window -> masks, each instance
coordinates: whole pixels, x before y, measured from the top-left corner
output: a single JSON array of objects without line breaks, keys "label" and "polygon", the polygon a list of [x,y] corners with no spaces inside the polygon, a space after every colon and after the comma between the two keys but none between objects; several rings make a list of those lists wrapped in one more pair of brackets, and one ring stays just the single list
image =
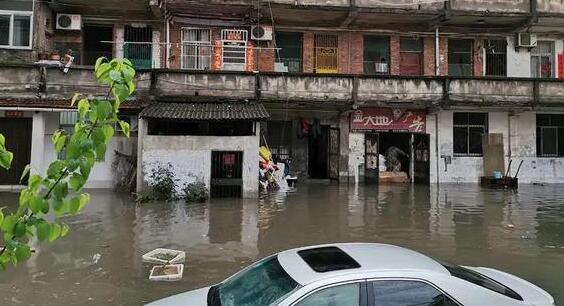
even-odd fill
[{"label": "window", "polygon": [[443,262],[443,266],[449,271],[452,276],[459,278],[474,284],[496,292],[498,293],[517,300],[523,301],[521,296],[511,289],[481,274],[477,272],[460,266],[444,263]]},{"label": "window", "polygon": [[488,76],[506,76],[507,58],[507,44],[506,40],[486,40],[485,44],[486,62],[486,69],[485,74]]},{"label": "window", "polygon": [[177,136],[181,135],[204,136],[246,136],[255,135],[254,126],[254,122],[249,120],[243,121],[239,121],[235,120],[231,121],[202,121],[168,120],[149,119],[148,122],[148,135],[172,135]]},{"label": "window", "polygon": [[373,281],[372,289],[374,292],[375,306],[412,306],[416,305],[421,306],[453,306],[457,305],[454,301],[432,286],[426,283],[418,281],[398,280],[388,280],[384,281]]},{"label": "window", "polygon": [[537,114],[537,156],[544,157],[560,157],[564,156],[564,114]]},{"label": "window", "polygon": [[315,59],[315,72],[320,73],[338,73],[338,39],[337,35],[323,34],[316,34],[314,39]]},{"label": "window", "polygon": [[423,75],[423,40],[418,38],[400,38],[400,75]]},{"label": "window", "polygon": [[228,30],[224,29],[221,33],[222,37],[222,44],[223,48],[222,57],[223,70],[244,71],[246,64],[246,49],[247,45],[248,33],[246,30]]},{"label": "window", "polygon": [[364,74],[389,74],[389,38],[380,36],[370,35],[364,35]]},{"label": "window", "polygon": [[181,55],[182,53],[181,65],[182,69],[206,70],[210,70],[212,49],[211,42],[211,34],[209,29],[201,29],[183,28],[182,34]]},{"label": "window", "polygon": [[536,46],[531,51],[531,77],[543,78],[547,78],[554,77],[554,46],[554,42],[548,41],[538,41]]},{"label": "window", "polygon": [[449,76],[472,76],[473,69],[472,64],[473,46],[473,40],[469,39],[448,39],[448,58]]},{"label": "window", "polygon": [[[262,306],[275,304],[276,301],[280,301],[294,290],[299,287],[298,283],[288,275],[279,263],[277,256],[273,256],[260,261],[239,272],[216,287],[210,289],[211,301],[210,305],[233,306],[243,305],[250,306]],[[220,303],[214,303],[217,299],[219,296]]]},{"label": "window", "polygon": [[288,72],[298,73],[302,71],[302,48],[303,34],[294,32],[275,32],[276,45],[279,49],[278,53],[279,61],[283,63],[288,69]]},{"label": "window", "polygon": [[320,247],[322,248],[317,248],[302,250],[297,252],[300,257],[315,271],[320,273],[339,270],[359,268],[360,266],[353,258],[338,247]]},{"label": "window", "polygon": [[329,305],[342,306],[358,306],[360,303],[360,283],[351,283],[353,284],[348,284],[331,287],[317,291],[307,297],[299,302],[296,306],[325,306]]},{"label": "window", "polygon": [[454,113],[453,115],[453,147],[454,155],[465,156],[482,156],[483,151],[482,148],[482,135],[487,133],[488,129],[488,113]]},{"label": "window", "polygon": [[31,48],[32,26],[32,12],[20,11],[6,11],[0,10],[0,47],[11,48]]}]

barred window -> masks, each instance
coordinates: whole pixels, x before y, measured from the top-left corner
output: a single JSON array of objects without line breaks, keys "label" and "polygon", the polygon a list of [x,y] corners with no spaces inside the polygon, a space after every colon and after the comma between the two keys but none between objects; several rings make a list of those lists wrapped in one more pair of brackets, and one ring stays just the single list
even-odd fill
[{"label": "barred window", "polygon": [[542,157],[560,157],[564,156],[564,114],[537,114],[537,137],[537,156]]}]

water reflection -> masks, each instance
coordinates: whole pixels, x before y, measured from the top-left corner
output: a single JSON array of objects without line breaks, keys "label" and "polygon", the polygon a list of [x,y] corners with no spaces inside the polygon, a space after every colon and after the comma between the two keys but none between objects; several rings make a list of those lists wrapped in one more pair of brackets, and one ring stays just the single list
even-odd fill
[{"label": "water reflection", "polygon": [[[352,241],[393,243],[419,250],[432,256],[457,263],[497,267],[529,279],[551,292],[560,302],[564,301],[564,284],[560,281],[564,271],[564,188],[558,185],[544,186],[522,185],[518,191],[487,190],[475,185],[447,185],[428,187],[402,185],[380,186],[353,186],[313,183],[300,185],[294,189],[265,196],[257,200],[223,200],[200,204],[172,203],[152,203],[139,206],[131,203],[128,196],[105,191],[92,191],[92,202],[81,215],[66,220],[71,226],[71,235],[55,243],[36,245],[38,253],[25,265],[0,274],[0,304],[72,305],[81,303],[137,305],[160,297],[210,284],[220,280],[256,259],[284,249],[311,244]],[[183,279],[175,283],[154,283],[147,280],[150,266],[141,262],[141,254],[157,247],[180,249],[187,251],[187,261]],[[0,195],[0,201],[13,207],[18,195],[6,193]]]}]

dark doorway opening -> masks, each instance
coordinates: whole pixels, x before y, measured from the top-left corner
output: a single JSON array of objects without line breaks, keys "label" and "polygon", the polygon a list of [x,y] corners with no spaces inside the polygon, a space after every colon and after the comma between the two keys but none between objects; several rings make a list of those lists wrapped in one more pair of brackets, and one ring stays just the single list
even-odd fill
[{"label": "dark doorway opening", "polygon": [[395,147],[401,150],[405,155],[399,154],[398,157],[401,163],[401,167],[400,171],[407,173],[410,177],[410,173],[411,139],[411,133],[385,132],[387,133],[380,133],[379,138],[380,141],[379,146],[379,151],[381,155],[386,156],[386,152],[391,148],[389,147]]},{"label": "dark doorway opening", "polygon": [[114,40],[113,37],[113,26],[97,25],[85,25],[83,31],[84,34],[83,39],[83,52],[82,65],[94,65],[98,57],[105,57],[111,59],[113,56],[113,45],[109,42]]},{"label": "dark doorway opening", "polygon": [[212,198],[238,197],[242,197],[242,188],[243,184],[242,175],[243,152],[239,151],[212,151],[210,194]]},{"label": "dark doorway opening", "polygon": [[414,172],[413,174],[414,178],[414,183],[419,184],[430,184],[430,136],[427,134],[413,134],[413,144]]},{"label": "dark doorway opening", "polygon": [[28,118],[0,118],[0,133],[5,136],[5,141],[6,149],[12,152],[14,156],[10,169],[0,171],[0,185],[16,185],[20,184],[20,177],[25,167],[30,163],[31,151],[32,123],[32,119]]},{"label": "dark doorway opening", "polygon": [[329,137],[328,139],[329,127],[327,126],[321,126],[318,134],[313,133],[309,136],[308,143],[308,169],[309,177],[315,179],[325,179],[329,178],[328,163],[328,151]]}]

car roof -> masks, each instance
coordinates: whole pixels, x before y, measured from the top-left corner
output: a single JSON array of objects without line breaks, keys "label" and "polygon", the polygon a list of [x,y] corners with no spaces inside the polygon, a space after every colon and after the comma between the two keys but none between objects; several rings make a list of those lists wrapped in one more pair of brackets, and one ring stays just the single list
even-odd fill
[{"label": "car roof", "polygon": [[[397,246],[387,244],[369,243],[340,243],[338,244],[332,244],[312,246],[293,249],[281,252],[277,254],[280,264],[291,277],[299,283],[304,286],[312,282],[322,279],[356,273],[375,272],[406,271],[412,271],[432,273],[438,273],[444,275],[450,275],[450,273],[438,262],[427,256],[412,250]],[[327,248],[330,247],[337,247],[354,259],[360,266],[360,268],[341,269],[322,273],[314,271],[297,252],[304,250],[312,250],[318,248]]]}]

